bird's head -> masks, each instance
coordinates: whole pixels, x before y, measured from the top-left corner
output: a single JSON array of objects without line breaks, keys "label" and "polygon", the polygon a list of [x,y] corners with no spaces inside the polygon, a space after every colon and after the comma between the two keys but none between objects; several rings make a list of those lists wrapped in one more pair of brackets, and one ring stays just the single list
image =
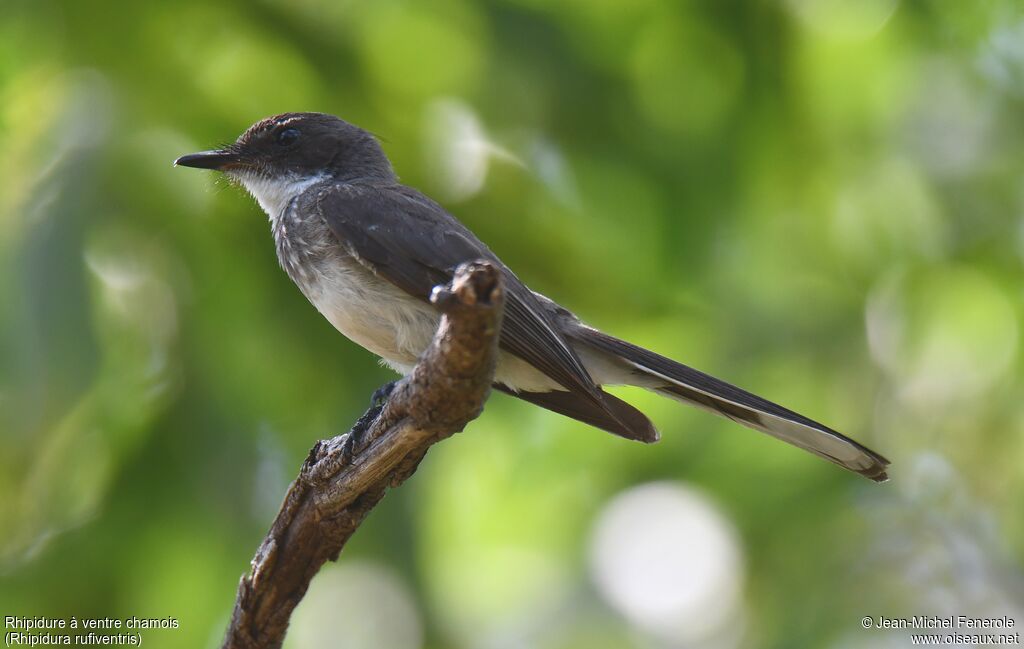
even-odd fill
[{"label": "bird's head", "polygon": [[247,129],[235,142],[218,149],[186,155],[176,159],[175,165],[222,171],[246,187],[272,217],[276,215],[282,201],[299,188],[321,180],[390,180],[395,177],[390,164],[375,137],[368,132],[337,117],[321,113],[286,113],[259,121]]}]

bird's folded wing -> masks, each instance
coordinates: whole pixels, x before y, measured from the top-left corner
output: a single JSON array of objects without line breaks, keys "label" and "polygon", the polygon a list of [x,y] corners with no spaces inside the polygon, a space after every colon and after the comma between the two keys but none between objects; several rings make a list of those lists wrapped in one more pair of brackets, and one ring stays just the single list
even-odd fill
[{"label": "bird's folded wing", "polygon": [[353,257],[377,275],[389,281],[416,298],[427,301],[434,286],[448,282],[459,263],[483,259],[494,261],[502,268],[506,283],[506,306],[500,342],[502,348],[526,361],[567,389],[578,390],[600,403],[601,393],[580,360],[528,288],[473,234],[440,206],[416,191],[400,185],[380,186],[351,184],[330,187],[319,192],[312,207],[317,210],[344,249]]}]

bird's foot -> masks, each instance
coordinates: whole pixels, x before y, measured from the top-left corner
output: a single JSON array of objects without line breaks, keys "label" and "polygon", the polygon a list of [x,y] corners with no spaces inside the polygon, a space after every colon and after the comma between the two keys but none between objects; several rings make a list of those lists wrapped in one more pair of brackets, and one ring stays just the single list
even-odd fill
[{"label": "bird's foot", "polygon": [[380,387],[372,394],[370,406],[355,423],[347,435],[342,447],[343,457],[350,459],[359,451],[363,450],[366,433],[384,409],[391,394],[398,382],[392,381]]},{"label": "bird's foot", "polygon": [[396,380],[387,383],[376,390],[371,397],[371,406],[370,410],[376,409],[378,410],[377,415],[381,409],[382,410],[397,385],[398,381]]}]

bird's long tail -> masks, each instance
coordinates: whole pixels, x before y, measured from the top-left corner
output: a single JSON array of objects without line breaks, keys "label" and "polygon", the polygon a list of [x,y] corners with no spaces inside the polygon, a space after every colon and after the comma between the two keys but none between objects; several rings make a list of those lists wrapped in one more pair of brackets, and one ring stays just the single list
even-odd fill
[{"label": "bird's long tail", "polygon": [[817,422],[711,376],[648,350],[587,327],[575,333],[574,338],[597,351],[614,356],[626,366],[636,380],[627,382],[647,388],[664,395],[702,408],[773,436],[877,482],[886,481],[887,459],[853,440]]}]

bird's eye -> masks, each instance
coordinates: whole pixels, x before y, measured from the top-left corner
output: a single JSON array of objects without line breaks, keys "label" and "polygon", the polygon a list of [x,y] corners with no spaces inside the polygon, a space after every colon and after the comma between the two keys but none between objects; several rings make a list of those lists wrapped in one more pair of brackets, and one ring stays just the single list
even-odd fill
[{"label": "bird's eye", "polygon": [[294,128],[288,128],[281,131],[277,136],[277,144],[284,146],[290,146],[296,142],[300,135],[299,130]]}]

